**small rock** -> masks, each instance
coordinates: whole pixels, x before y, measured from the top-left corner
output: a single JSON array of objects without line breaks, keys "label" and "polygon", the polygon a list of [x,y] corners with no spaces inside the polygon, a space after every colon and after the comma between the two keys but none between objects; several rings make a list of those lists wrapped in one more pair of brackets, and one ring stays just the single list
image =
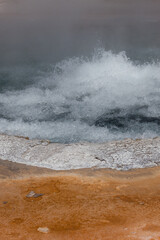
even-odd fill
[{"label": "small rock", "polygon": [[42,141],[41,145],[46,146],[50,145],[49,144],[49,141]]},{"label": "small rock", "polygon": [[49,228],[47,227],[39,227],[37,230],[42,233],[46,233],[44,234],[49,233]]},{"label": "small rock", "polygon": [[43,196],[45,194],[36,194],[32,197],[37,198]]},{"label": "small rock", "polygon": [[3,204],[7,204],[8,202],[7,201],[3,201]]},{"label": "small rock", "polygon": [[44,195],[45,194],[38,194],[33,191],[32,191],[27,195],[25,196],[28,198],[37,198]]},{"label": "small rock", "polygon": [[30,198],[34,196],[35,194],[34,190],[33,192],[32,190],[28,195],[25,196],[29,198]]}]

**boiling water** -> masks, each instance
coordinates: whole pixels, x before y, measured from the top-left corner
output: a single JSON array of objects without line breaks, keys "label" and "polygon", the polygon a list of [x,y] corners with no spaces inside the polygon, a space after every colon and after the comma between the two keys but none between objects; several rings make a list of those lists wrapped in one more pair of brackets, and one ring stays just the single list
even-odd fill
[{"label": "boiling water", "polygon": [[66,1],[50,0],[30,0],[26,1],[20,0],[4,0],[0,5],[0,132],[10,134],[26,136],[33,138],[49,139],[54,142],[63,142],[63,143],[84,141],[95,142],[103,142],[115,139],[134,138],[143,138],[154,137],[160,134],[160,33],[159,29],[160,15],[160,5],[158,0],[138,0],[132,1],[121,0],[117,1],[109,0],[70,0]]},{"label": "boiling water", "polygon": [[[54,142],[73,142],[84,141],[103,142],[115,139],[132,138],[141,138],[154,137],[160,134],[160,63],[156,62],[140,64],[134,62],[127,58],[126,53],[122,52],[117,55],[99,48],[90,58],[78,57],[68,59],[60,62],[54,65],[49,65],[47,69],[39,68],[36,71],[31,68],[10,70],[5,68],[1,69],[1,77],[5,82],[1,85],[0,102],[0,131],[4,133],[18,135],[27,136],[31,138],[36,138],[49,139]],[[16,83],[10,86],[10,89],[6,89],[5,78],[14,79]],[[20,78],[24,81],[20,85]],[[25,85],[25,78],[27,82]]]}]

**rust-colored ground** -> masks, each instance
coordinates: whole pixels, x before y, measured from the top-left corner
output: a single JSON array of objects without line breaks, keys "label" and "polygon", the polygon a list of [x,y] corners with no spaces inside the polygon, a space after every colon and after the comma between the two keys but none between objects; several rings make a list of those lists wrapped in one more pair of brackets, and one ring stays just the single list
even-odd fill
[{"label": "rust-colored ground", "polygon": [[[36,177],[29,172],[27,177],[19,179],[8,179],[6,174],[7,172],[5,165],[2,170],[1,162],[0,167],[1,172],[0,189],[0,240],[89,240],[129,240],[150,239],[160,240],[160,168],[132,171],[127,173],[105,170],[87,170],[52,173],[44,170],[42,173],[49,174]],[[38,193],[43,193],[44,195],[38,198],[27,198],[26,195],[31,191]],[[42,233],[37,230],[40,227],[47,227],[50,233]],[[24,171],[23,167],[22,175],[28,172],[28,168]]]}]

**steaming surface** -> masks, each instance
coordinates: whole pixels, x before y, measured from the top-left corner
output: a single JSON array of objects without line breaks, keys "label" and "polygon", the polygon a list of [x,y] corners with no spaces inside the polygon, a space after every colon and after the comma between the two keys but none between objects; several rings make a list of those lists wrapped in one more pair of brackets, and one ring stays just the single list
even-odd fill
[{"label": "steaming surface", "polygon": [[[0,106],[0,129],[1,133],[28,136],[31,138],[36,138],[49,139],[54,142],[76,142],[80,141],[103,142],[115,139],[155,137],[160,134],[160,62],[139,64],[129,59],[124,52],[117,54],[105,51],[101,49],[96,51],[94,55],[90,58],[82,58],[77,57],[68,59],[53,65],[48,65],[47,68],[38,67],[36,71],[31,68],[15,68],[14,69],[1,68],[0,76],[1,81]],[[10,81],[11,83],[8,88],[5,83]]]},{"label": "steaming surface", "polygon": [[160,17],[160,3],[156,0],[137,0],[133,1],[121,0],[60,0],[5,0],[0,2],[0,132],[10,134],[27,136],[31,138],[40,138],[63,143],[84,141],[97,142],[103,142],[116,139],[153,137],[160,134],[160,33],[159,29]]}]

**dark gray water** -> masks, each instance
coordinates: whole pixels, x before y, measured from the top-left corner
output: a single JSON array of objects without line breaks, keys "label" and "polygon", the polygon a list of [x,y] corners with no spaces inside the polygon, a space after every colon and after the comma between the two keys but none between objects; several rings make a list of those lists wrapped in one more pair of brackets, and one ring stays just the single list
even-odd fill
[{"label": "dark gray water", "polygon": [[0,1],[0,131],[6,133],[27,136],[34,138],[46,138],[58,142],[92,141],[102,142],[114,139],[122,139],[128,137],[136,138],[153,137],[160,134],[160,33],[159,27],[160,23],[160,3],[156,0],[135,1],[123,0],[67,0],[32,0],[24,1],[16,0],[8,1]]}]

